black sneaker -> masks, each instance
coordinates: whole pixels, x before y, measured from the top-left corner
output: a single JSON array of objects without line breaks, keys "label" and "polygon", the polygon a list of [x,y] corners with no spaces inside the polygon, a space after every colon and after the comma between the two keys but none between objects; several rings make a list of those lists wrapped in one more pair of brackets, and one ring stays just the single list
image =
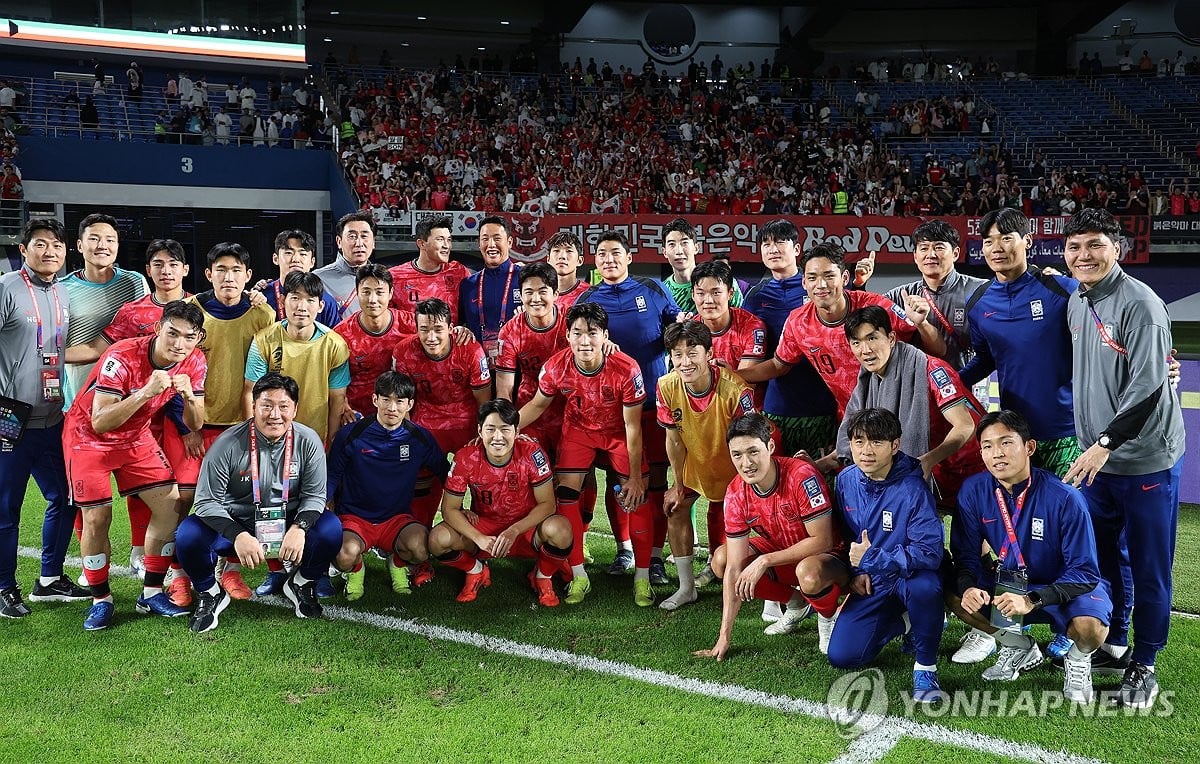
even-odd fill
[{"label": "black sneaker", "polygon": [[661,558],[652,558],[649,567],[649,576],[651,584],[660,586],[669,584],[670,582],[667,576],[664,563]]},{"label": "black sneaker", "polygon": [[219,615],[230,603],[230,596],[218,586],[218,591],[215,595],[207,592],[198,592],[196,599],[196,605],[189,621],[189,627],[191,631],[198,634],[216,629],[219,622]]},{"label": "black sneaker", "polygon": [[320,618],[323,613],[323,608],[317,598],[315,581],[308,581],[302,585],[295,582],[296,573],[294,573],[285,580],[283,587],[283,594],[294,606],[295,615],[299,618]]},{"label": "black sneaker", "polygon": [[[1130,651],[1128,647],[1120,658],[1115,657],[1102,647],[1092,653],[1092,675],[1100,675],[1121,676],[1125,674],[1130,665]],[[1051,662],[1056,669],[1064,669],[1063,657],[1054,657]]]},{"label": "black sneaker", "polygon": [[0,617],[13,618],[21,618],[30,615],[32,611],[23,601],[19,587],[13,587],[8,589],[0,590]]},{"label": "black sneaker", "polygon": [[1112,703],[1116,705],[1141,709],[1146,709],[1152,707],[1159,693],[1159,686],[1154,672],[1149,667],[1137,662],[1130,662],[1118,691],[1116,695],[1112,697]]},{"label": "black sneaker", "polygon": [[92,598],[90,590],[79,586],[65,575],[62,575],[50,585],[42,585],[40,582],[36,583],[29,597],[32,602],[72,602],[88,600]]}]

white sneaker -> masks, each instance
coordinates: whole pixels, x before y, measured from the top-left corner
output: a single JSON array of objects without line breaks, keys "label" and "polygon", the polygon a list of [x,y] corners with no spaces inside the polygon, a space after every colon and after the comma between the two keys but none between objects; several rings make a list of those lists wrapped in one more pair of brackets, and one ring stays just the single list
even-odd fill
[{"label": "white sneaker", "polygon": [[1063,696],[1074,703],[1089,704],[1093,701],[1093,686],[1091,676],[1091,654],[1085,655],[1081,660],[1073,660],[1069,653],[1063,658],[1064,676]]},{"label": "white sneaker", "polygon": [[698,593],[694,587],[686,591],[681,588],[672,595],[661,602],[659,608],[669,611],[673,611],[683,606],[696,602],[698,598]]},{"label": "white sneaker", "polygon": [[710,564],[706,564],[703,570],[695,577],[695,584],[696,588],[702,588],[712,583],[717,580],[715,573]]},{"label": "white sneaker", "polygon": [[773,623],[781,618],[783,614],[783,610],[779,603],[772,600],[765,600],[762,613],[762,620],[767,623]]},{"label": "white sneaker", "polygon": [[1022,671],[1035,667],[1043,661],[1043,655],[1038,645],[1034,640],[1030,639],[1031,644],[1029,648],[1015,647],[1001,647],[996,662],[982,673],[982,678],[989,681],[1015,681]]},{"label": "white sneaker", "polygon": [[819,649],[822,654],[828,655],[829,646],[836,622],[837,618],[836,612],[833,617],[827,618],[818,613],[817,619],[819,642]]},{"label": "white sneaker", "polygon": [[812,613],[812,606],[806,603],[795,607],[790,606],[786,608],[782,616],[764,629],[764,634],[773,636],[793,633],[802,621]]},{"label": "white sneaker", "polygon": [[956,664],[973,664],[978,663],[997,652],[998,646],[994,637],[978,629],[972,628],[967,633],[960,641],[960,648],[951,656],[951,661]]}]

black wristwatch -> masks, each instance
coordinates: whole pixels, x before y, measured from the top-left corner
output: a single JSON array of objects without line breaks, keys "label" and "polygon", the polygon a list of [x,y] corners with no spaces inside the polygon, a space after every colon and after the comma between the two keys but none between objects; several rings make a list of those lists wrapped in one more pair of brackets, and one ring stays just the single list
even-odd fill
[{"label": "black wristwatch", "polygon": [[306,533],[311,527],[309,521],[306,519],[300,519],[298,518],[295,523],[295,526]]},{"label": "black wristwatch", "polygon": [[1038,591],[1032,590],[1025,594],[1035,609],[1042,607],[1042,599]]},{"label": "black wristwatch", "polygon": [[1111,451],[1115,447],[1112,445],[1113,439],[1107,432],[1103,432],[1098,436],[1097,444],[1106,449]]}]

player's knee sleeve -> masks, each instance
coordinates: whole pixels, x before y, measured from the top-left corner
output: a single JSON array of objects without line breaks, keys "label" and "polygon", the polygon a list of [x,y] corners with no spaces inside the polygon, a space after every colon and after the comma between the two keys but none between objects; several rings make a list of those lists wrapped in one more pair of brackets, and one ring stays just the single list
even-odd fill
[{"label": "player's knee sleeve", "polygon": [[563,502],[573,502],[578,500],[581,494],[579,490],[560,485],[555,488],[555,494],[557,499]]}]

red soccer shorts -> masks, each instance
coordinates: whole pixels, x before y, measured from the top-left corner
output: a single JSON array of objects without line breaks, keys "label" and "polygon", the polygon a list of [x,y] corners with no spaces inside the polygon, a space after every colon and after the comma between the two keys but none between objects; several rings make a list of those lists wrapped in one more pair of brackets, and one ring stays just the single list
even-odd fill
[{"label": "red soccer shorts", "polygon": [[162,450],[147,432],[129,447],[111,447],[64,442],[64,455],[72,502],[83,509],[112,503],[110,475],[115,475],[119,494],[124,496],[175,483],[174,475]]},{"label": "red soccer shorts", "polygon": [[655,409],[644,409],[642,415],[642,429],[643,451],[646,460],[649,465],[668,465],[669,461],[666,449],[666,430],[658,424]]},{"label": "red soccer shorts", "polygon": [[[478,436],[478,431],[474,424],[463,426],[442,426],[436,429],[427,427],[434,436],[437,443],[446,455],[450,456],[463,447]],[[474,416],[471,421],[474,422]]]},{"label": "red soccer shorts", "polygon": [[[178,429],[173,422],[166,422],[161,434],[160,442],[165,456],[172,469],[181,490],[194,490],[198,479],[202,458],[194,458],[188,454],[183,436],[179,434]],[[200,431],[205,452],[219,436],[227,428],[205,427]]]},{"label": "red soccer shorts", "polygon": [[401,531],[409,525],[414,523],[421,524],[412,514],[398,514],[381,523],[373,523],[358,516],[348,513],[338,515],[342,525],[343,532],[353,533],[363,540],[368,549],[376,548],[392,554],[397,539]]},{"label": "red soccer shorts", "polygon": [[[536,530],[536,526],[516,538],[507,556],[522,558],[534,558],[538,555],[533,545],[533,540]],[[512,523],[494,518],[480,517],[474,527],[483,535],[495,536],[507,529]],[[478,559],[488,559],[491,555],[487,552],[479,551]]]},{"label": "red soccer shorts", "polygon": [[[794,587],[800,587],[796,572],[797,563],[790,563],[769,568],[767,574],[782,585]],[[755,536],[748,539],[752,554],[755,557],[779,550],[775,545],[760,537]]]},{"label": "red soccer shorts", "polygon": [[[560,472],[585,472],[597,465],[611,467],[620,477],[628,477],[630,473],[629,456],[625,437],[623,432],[619,437],[590,431],[572,429],[563,431],[563,437],[559,444],[556,470]],[[640,469],[643,476],[648,476],[648,463],[644,447]]]}]

